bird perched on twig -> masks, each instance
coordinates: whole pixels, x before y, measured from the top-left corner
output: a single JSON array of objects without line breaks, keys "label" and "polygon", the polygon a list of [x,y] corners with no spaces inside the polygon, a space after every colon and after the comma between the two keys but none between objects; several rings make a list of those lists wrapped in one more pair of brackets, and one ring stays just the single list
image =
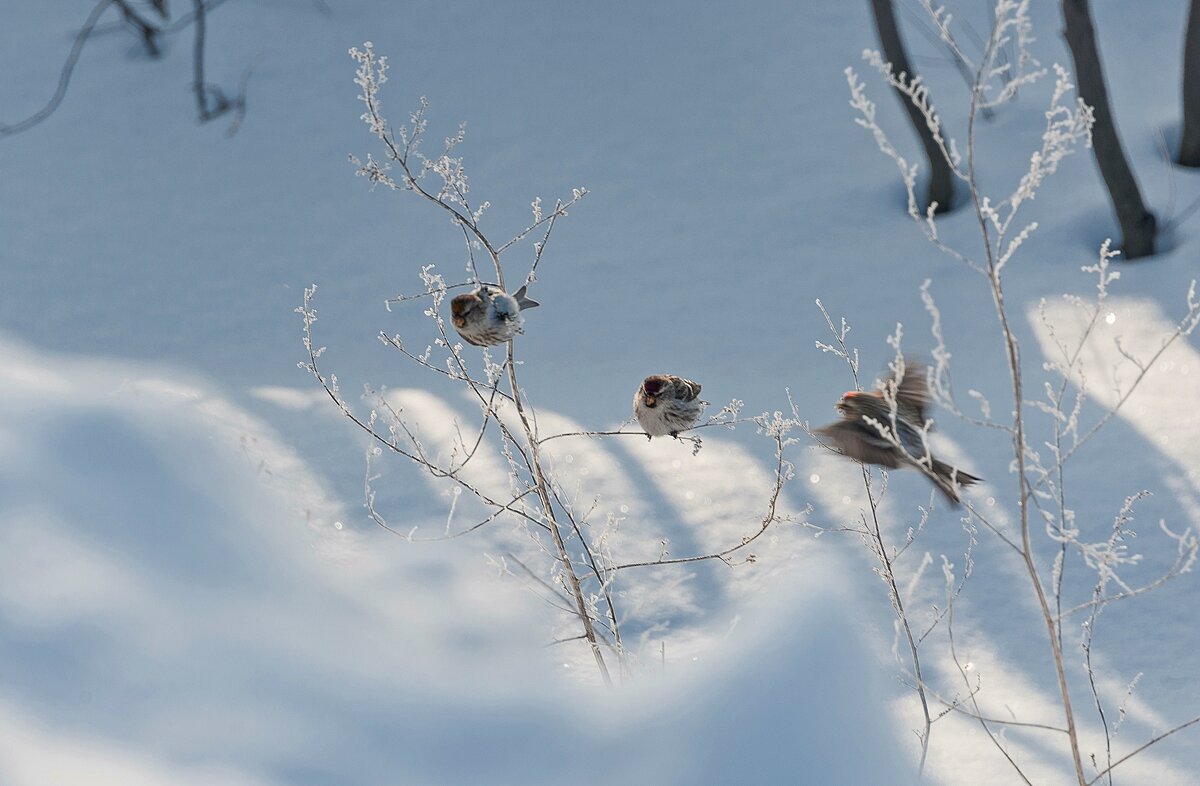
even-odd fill
[{"label": "bird perched on twig", "polygon": [[633,412],[638,422],[649,438],[666,435],[677,437],[679,431],[692,427],[698,420],[706,402],[697,399],[702,388],[700,384],[674,375],[659,374],[646,377],[638,388],[633,400]]},{"label": "bird perched on twig", "polygon": [[452,323],[462,338],[475,346],[493,346],[505,343],[523,331],[522,310],[540,305],[526,296],[526,286],[522,286],[517,292],[511,295],[491,285],[482,284],[473,292],[456,296],[451,301]]},{"label": "bird perched on twig", "polygon": [[899,380],[894,374],[883,383],[883,387],[870,392],[862,391],[845,392],[836,406],[843,419],[815,430],[845,455],[864,464],[875,464],[890,468],[912,466],[924,472],[952,504],[961,504],[959,489],[981,480],[977,477],[935,458],[930,451],[926,441],[927,423],[925,411],[930,399],[924,366],[914,361],[905,361]]}]

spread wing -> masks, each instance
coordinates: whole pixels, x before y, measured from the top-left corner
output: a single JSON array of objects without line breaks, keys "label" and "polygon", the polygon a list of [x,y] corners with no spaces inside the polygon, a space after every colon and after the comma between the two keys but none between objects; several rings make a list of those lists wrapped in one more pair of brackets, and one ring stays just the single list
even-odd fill
[{"label": "spread wing", "polygon": [[906,415],[922,426],[927,419],[926,410],[931,400],[928,388],[928,369],[925,364],[913,358],[905,357],[905,367],[903,376],[898,381],[895,392],[897,407]]},{"label": "spread wing", "polygon": [[928,388],[928,368],[922,363],[911,360],[906,360],[904,377],[900,380],[897,390],[897,403],[905,404],[913,408],[922,422],[926,419],[925,411],[930,401],[930,396]]},{"label": "spread wing", "polygon": [[817,429],[817,433],[827,438],[831,444],[848,457],[863,463],[880,465],[891,468],[896,468],[902,465],[897,450],[879,435],[878,430],[857,421],[844,419]]}]

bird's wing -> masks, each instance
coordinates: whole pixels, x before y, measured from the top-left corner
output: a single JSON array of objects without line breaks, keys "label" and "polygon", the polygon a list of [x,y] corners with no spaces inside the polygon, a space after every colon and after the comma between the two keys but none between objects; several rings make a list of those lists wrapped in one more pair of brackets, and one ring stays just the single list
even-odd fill
[{"label": "bird's wing", "polygon": [[696,399],[699,395],[701,391],[701,384],[679,377],[674,378],[676,384],[676,388],[678,392],[678,397],[686,401],[691,401]]},{"label": "bird's wing", "polygon": [[906,406],[911,408],[922,425],[926,419],[925,411],[930,401],[930,396],[928,388],[928,369],[924,363],[910,358],[905,358],[905,370],[903,376],[898,382],[895,395],[898,406]]},{"label": "bird's wing", "polygon": [[901,467],[901,456],[898,450],[879,435],[878,430],[866,424],[849,420],[842,420],[817,429],[816,432],[828,438],[831,444],[848,457],[863,463],[876,464],[892,468]]}]

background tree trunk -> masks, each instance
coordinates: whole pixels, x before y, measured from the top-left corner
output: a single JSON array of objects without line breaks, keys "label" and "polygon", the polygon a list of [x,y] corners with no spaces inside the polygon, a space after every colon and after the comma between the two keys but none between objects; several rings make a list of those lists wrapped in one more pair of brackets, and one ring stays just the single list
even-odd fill
[{"label": "background tree trunk", "polygon": [[1122,148],[1110,107],[1100,56],[1087,0],[1062,0],[1064,34],[1073,58],[1079,96],[1094,110],[1093,149],[1097,163],[1109,193],[1123,236],[1121,248],[1125,258],[1130,259],[1151,255],[1155,252],[1156,218],[1146,209],[1135,177]]},{"label": "background tree trunk", "polygon": [[[929,166],[929,180],[926,195],[926,206],[937,202],[936,213],[945,213],[952,209],[955,190],[954,175],[935,141],[923,115],[906,95],[898,94],[924,149]],[[904,42],[900,35],[893,7],[893,0],[870,0],[885,61],[890,62],[895,74],[905,73],[910,79],[917,76],[908,59]]]},{"label": "background tree trunk", "polygon": [[1182,82],[1183,86],[1183,126],[1177,163],[1190,167],[1200,167],[1200,0],[1191,0],[1185,39]]}]

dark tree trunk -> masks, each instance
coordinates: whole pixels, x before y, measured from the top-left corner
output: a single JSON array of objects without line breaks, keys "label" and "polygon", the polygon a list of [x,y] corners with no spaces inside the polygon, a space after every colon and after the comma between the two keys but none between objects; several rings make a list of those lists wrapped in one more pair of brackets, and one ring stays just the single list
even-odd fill
[{"label": "dark tree trunk", "polygon": [[[935,140],[922,113],[907,96],[897,93],[923,146],[929,166],[929,179],[926,197],[926,206],[937,202],[936,213],[943,213],[952,209],[955,190],[954,175]],[[917,75],[909,62],[904,42],[900,35],[893,7],[893,0],[870,0],[878,32],[884,59],[890,63],[895,74],[905,73],[910,80]]]},{"label": "dark tree trunk", "polygon": [[1185,39],[1183,70],[1183,127],[1179,151],[1178,164],[1190,167],[1200,167],[1200,0],[1191,0]]},{"label": "dark tree trunk", "polygon": [[1130,259],[1151,255],[1155,252],[1156,218],[1145,207],[1137,182],[1122,148],[1109,102],[1100,56],[1087,0],[1061,0],[1065,26],[1064,34],[1073,58],[1079,97],[1094,110],[1093,149],[1097,163],[1110,195],[1123,237],[1121,248],[1125,258]]}]

